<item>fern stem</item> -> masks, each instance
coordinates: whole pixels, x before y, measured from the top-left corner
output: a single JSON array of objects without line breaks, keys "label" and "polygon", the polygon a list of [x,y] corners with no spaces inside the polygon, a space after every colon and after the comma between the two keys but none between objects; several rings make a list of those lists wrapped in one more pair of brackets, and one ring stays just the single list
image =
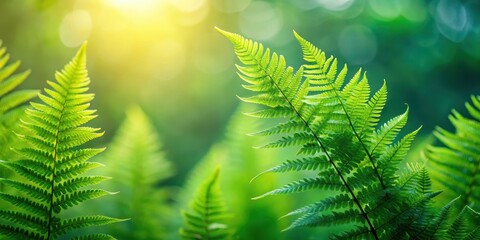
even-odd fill
[{"label": "fern stem", "polygon": [[48,225],[47,240],[51,239],[52,231],[53,212],[54,206],[55,183],[56,173],[56,168],[58,155],[59,139],[60,128],[62,125],[65,110],[65,106],[70,92],[68,88],[67,91],[66,96],[65,96],[61,105],[62,107],[55,134],[55,142],[54,149],[53,164],[51,186],[50,199],[50,203],[48,221]]},{"label": "fern stem", "polygon": [[[213,184],[215,184],[215,181],[211,181],[208,185],[207,190],[205,194],[204,207],[205,205],[205,225],[204,229],[206,234],[207,240],[211,239],[210,238],[210,234],[209,227],[210,223],[209,218],[209,202],[211,190],[213,188]],[[214,173],[216,174],[215,178],[219,177],[218,176],[218,172]]]},{"label": "fern stem", "polygon": [[50,203],[48,221],[48,226],[47,239],[50,239],[52,232],[53,211],[54,205],[55,182],[56,172],[56,166],[58,154],[59,136],[60,126],[62,126],[62,122],[64,114],[66,99],[65,97],[65,101],[62,104],[62,110],[60,114],[59,123],[56,130],[55,137],[54,153],[53,160],[53,168],[50,197]]},{"label": "fern stem", "polygon": [[355,204],[359,209],[362,215],[366,220],[372,234],[376,240],[380,240],[379,239],[378,235],[374,226],[366,212],[361,205],[360,201],[358,199],[350,186],[343,175],[340,170],[335,163],[324,145],[320,139],[317,134],[311,127],[308,122],[304,119],[300,113],[295,107],[292,102],[291,102],[283,91],[268,73],[263,68],[262,70],[269,79],[269,80],[273,82],[275,87],[276,87],[295,113],[302,121],[305,125],[308,130],[310,131],[322,150],[326,155],[329,161],[332,165],[334,169],[339,176],[343,184],[347,189],[355,203]]},{"label": "fern stem", "polygon": [[374,162],[373,156],[372,155],[358,134],[354,126],[350,116],[347,111],[345,106],[341,98],[332,83],[330,83],[330,85],[334,91],[335,95],[339,101],[346,116],[350,126],[356,137],[366,153],[371,164],[374,170],[376,176],[380,183],[383,190],[387,189],[384,183],[383,180],[378,171],[378,169]]}]

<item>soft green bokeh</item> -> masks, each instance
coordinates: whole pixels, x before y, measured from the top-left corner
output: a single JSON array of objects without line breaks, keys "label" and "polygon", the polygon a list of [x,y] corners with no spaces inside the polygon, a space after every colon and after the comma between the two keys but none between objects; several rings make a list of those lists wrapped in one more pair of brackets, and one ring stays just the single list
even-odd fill
[{"label": "soft green bokeh", "polygon": [[436,124],[447,125],[446,116],[451,108],[461,106],[466,96],[480,92],[480,4],[476,1],[442,0],[438,1],[320,0],[285,1],[221,0],[104,0],[25,1],[5,0],[0,2],[0,37],[15,59],[23,60],[22,68],[33,70],[24,87],[42,88],[45,80],[53,77],[53,71],[61,66],[84,40],[89,40],[88,63],[92,80],[92,89],[96,94],[95,106],[99,111],[99,123],[106,132],[104,141],[108,141],[121,120],[125,107],[132,104],[139,104],[149,114],[165,141],[166,153],[180,171],[172,182],[181,184],[189,167],[203,156],[211,144],[220,136],[226,121],[238,102],[235,96],[243,94],[235,74],[233,52],[227,42],[214,31],[214,26],[244,35],[264,43],[288,58],[290,65],[298,66],[302,63],[298,45],[293,40],[292,30],[296,30],[304,37],[353,68],[362,67],[368,71],[373,87],[380,86],[383,79],[387,79],[391,104],[385,116],[390,117],[402,110],[407,102],[411,107],[411,126],[425,125],[421,133],[429,133]]}]

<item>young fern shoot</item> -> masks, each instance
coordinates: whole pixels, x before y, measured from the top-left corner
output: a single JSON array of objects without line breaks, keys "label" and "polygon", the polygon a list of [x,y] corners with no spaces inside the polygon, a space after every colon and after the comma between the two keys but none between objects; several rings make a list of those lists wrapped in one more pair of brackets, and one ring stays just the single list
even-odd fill
[{"label": "young fern shoot", "polygon": [[296,193],[314,189],[329,191],[330,197],[320,193],[318,201],[290,212],[287,216],[301,214],[288,229],[305,226],[310,227],[340,225],[350,224],[353,228],[337,235],[332,238],[389,239],[395,237],[406,238],[420,225],[426,224],[423,212],[429,201],[440,192],[420,191],[420,189],[429,189],[429,181],[425,181],[425,176],[423,168],[408,170],[403,175],[399,175],[399,164],[403,159],[419,129],[407,134],[398,140],[398,134],[407,122],[408,109],[402,114],[389,120],[384,125],[379,125],[379,119],[387,97],[386,83],[371,96],[370,87],[366,75],[360,70],[344,85],[348,70],[345,65],[337,74],[337,59],[331,57],[327,58],[323,52],[295,33],[297,39],[301,46],[306,64],[296,71],[292,67],[288,67],[284,57],[264,48],[262,44],[246,39],[240,35],[217,29],[233,44],[236,55],[242,64],[237,66],[239,75],[247,84],[242,87],[254,93],[249,97],[241,97],[243,101],[264,106],[261,110],[247,114],[254,117],[277,119],[280,123],[259,133],[263,135],[278,135],[279,139],[263,147],[270,148],[298,147],[298,158],[288,160],[262,173],[316,170],[316,177],[306,177],[261,195],[255,199],[271,195]]},{"label": "young fern shoot", "polygon": [[127,108],[125,121],[121,124],[108,150],[101,156],[108,168],[103,168],[102,173],[114,178],[104,184],[110,188],[121,192],[114,198],[106,199],[98,204],[103,208],[109,209],[112,214],[116,213],[122,216],[128,216],[132,220],[108,226],[108,232],[116,233],[127,239],[164,239],[169,211],[166,206],[167,196],[165,189],[159,188],[157,185],[172,175],[174,171],[170,162],[165,158],[164,153],[161,149],[161,140],[148,116],[144,113],[139,106]]},{"label": "young fern shoot", "polygon": [[190,204],[191,210],[189,211],[183,212],[184,220],[184,227],[180,229],[180,234],[183,239],[188,239],[190,240],[199,239],[222,240],[231,239],[233,233],[231,227],[226,224],[227,220],[229,216],[226,210],[226,206],[222,199],[218,181],[219,173],[219,169],[217,169],[210,178],[206,179],[199,187],[194,198]]},{"label": "young fern shoot", "polygon": [[[90,110],[90,101],[94,98],[93,94],[87,93],[90,80],[87,74],[86,63],[86,45],[84,44],[70,63],[66,65],[62,71],[55,74],[56,81],[46,81],[50,88],[44,88],[45,93],[39,93],[40,103],[32,102],[31,107],[27,109],[25,117],[22,121],[22,126],[27,134],[19,136],[29,145],[15,150],[24,158],[18,161],[2,162],[2,164],[16,172],[22,179],[1,179],[2,183],[18,190],[22,194],[16,195],[0,192],[0,198],[16,207],[12,210],[0,210],[2,217],[0,224],[0,236],[12,239],[56,239],[74,230],[92,226],[96,226],[121,221],[117,219],[100,215],[88,216],[81,216],[65,219],[61,214],[66,210],[85,201],[107,195],[113,194],[104,190],[89,187],[109,178],[108,177],[84,175],[88,170],[101,166],[101,164],[87,161],[92,157],[104,150],[103,148],[82,148],[83,144],[104,134],[97,128],[83,126],[96,117],[95,110]],[[107,234],[92,234],[78,237],[78,239],[113,239]]]}]

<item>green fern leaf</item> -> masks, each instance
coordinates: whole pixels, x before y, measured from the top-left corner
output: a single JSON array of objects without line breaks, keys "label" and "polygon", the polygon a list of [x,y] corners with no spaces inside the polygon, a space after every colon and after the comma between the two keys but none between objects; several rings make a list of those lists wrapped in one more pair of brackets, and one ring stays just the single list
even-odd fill
[{"label": "green fern leaf", "polygon": [[230,226],[226,224],[227,220],[229,217],[226,211],[226,207],[222,199],[218,183],[219,170],[217,169],[212,176],[203,183],[198,189],[195,197],[192,201],[190,205],[191,210],[187,212],[183,212],[184,220],[184,227],[180,228],[180,233],[183,239],[231,239],[232,234],[232,230]]},{"label": "green fern leaf", "polygon": [[475,239],[479,236],[479,227],[477,223],[480,219],[480,213],[467,206],[463,207],[458,214],[453,213],[454,205],[460,198],[459,196],[448,203],[439,211],[428,218],[428,223],[424,224],[425,228],[418,228],[421,230],[416,234],[411,236],[411,239]]},{"label": "green fern leaf", "polygon": [[[412,177],[406,181],[400,178],[398,166],[405,156],[418,130],[408,134],[396,142],[400,131],[406,124],[408,112],[387,121],[382,127],[378,124],[386,101],[387,89],[385,83],[372,97],[366,74],[359,70],[349,81],[345,82],[348,71],[345,65],[337,74],[337,60],[333,57],[326,58],[323,52],[295,33],[295,35],[301,46],[306,63],[297,71],[287,65],[283,56],[273,53],[261,44],[232,33],[217,29],[232,43],[236,54],[241,63],[237,68],[240,76],[247,84],[243,87],[252,92],[252,96],[239,98],[243,101],[263,106],[262,110],[249,114],[255,117],[277,119],[280,123],[260,132],[260,135],[276,135],[280,138],[264,146],[278,148],[299,147],[298,155],[305,155],[303,158],[288,160],[262,173],[313,170],[317,172],[317,177],[298,180],[256,198],[278,194],[287,194],[312,189],[329,192],[330,196],[320,195],[320,201],[293,211],[286,215],[302,214],[288,229],[304,226],[310,227],[355,224],[355,228],[338,236],[381,239],[399,230],[403,230],[397,237],[407,237],[418,222],[422,220],[419,213],[425,210],[431,198],[435,197],[439,192],[421,192],[418,185],[428,185],[428,181],[420,177]],[[408,172],[413,176],[423,176],[420,170]],[[409,225],[400,220],[409,219]]]},{"label": "green fern leaf", "polygon": [[465,103],[466,107],[472,118],[468,118],[463,116],[454,110],[449,118],[456,130],[455,133],[451,133],[439,127],[435,130],[434,135],[445,146],[430,146],[426,148],[425,155],[429,161],[429,165],[432,170],[433,179],[451,191],[452,195],[456,196],[461,195],[462,197],[461,206],[469,205],[477,210],[480,209],[480,186],[479,188],[480,179],[480,96],[471,96],[472,103]]},{"label": "green fern leaf", "polygon": [[[199,183],[210,177],[212,170],[220,166],[222,170],[222,194],[228,206],[236,206],[229,210],[233,216],[234,226],[242,226],[235,229],[234,239],[289,239],[293,237],[302,238],[309,236],[309,231],[303,231],[299,233],[292,232],[282,233],[280,230],[286,227],[287,221],[275,221],[285,214],[285,209],[290,209],[294,204],[295,199],[283,199],[280,204],[273,198],[266,198],[262,201],[251,201],[250,198],[270,190],[280,183],[286,183],[277,175],[271,174],[261,178],[268,184],[249,184],[250,179],[260,171],[272,165],[281,152],[277,151],[265,151],[250,147],[254,145],[261,145],[263,137],[259,136],[247,136],[244,132],[255,132],[261,129],[259,125],[255,123],[255,119],[249,117],[244,114],[258,110],[254,105],[240,103],[225,129],[225,133],[221,140],[212,146],[203,159],[193,168],[178,197],[177,204],[178,214],[183,209],[187,209],[190,201],[194,195]],[[174,239],[178,234],[178,230],[170,235],[169,239]],[[183,222],[175,222],[177,229],[181,228]]]},{"label": "green fern leaf", "polygon": [[114,178],[104,184],[110,189],[114,189],[120,192],[115,198],[106,199],[91,207],[108,209],[110,214],[116,214],[131,217],[130,221],[104,227],[111,234],[116,233],[127,239],[163,239],[169,223],[165,221],[170,213],[166,206],[168,188],[158,188],[158,184],[173,175],[172,165],[165,158],[160,145],[161,141],[153,125],[145,113],[138,107],[131,107],[126,112],[126,118],[120,126],[111,144],[102,159],[109,168],[103,168],[101,173]]},{"label": "green fern leaf", "polygon": [[[19,174],[24,179],[6,179],[1,181],[25,193],[20,195],[14,195],[6,193],[0,193],[0,198],[16,206],[18,210],[4,212],[11,217],[2,220],[0,233],[5,236],[16,238],[22,236],[28,239],[57,239],[70,230],[122,221],[117,219],[100,216],[87,216],[70,219],[63,219],[62,212],[82,202],[113,193],[102,190],[86,188],[106,179],[105,177],[89,176],[82,176],[86,171],[100,165],[88,162],[90,158],[104,149],[87,149],[80,147],[85,143],[102,135],[99,129],[82,126],[95,117],[95,110],[87,110],[94,95],[86,93],[90,81],[87,75],[86,64],[86,45],[83,45],[71,62],[67,64],[61,72],[55,74],[56,82],[46,81],[52,89],[45,89],[45,94],[38,94],[42,103],[31,103],[31,107],[27,109],[25,118],[22,119],[22,126],[27,133],[19,136],[29,145],[15,150],[23,156],[23,160],[1,163]],[[19,221],[20,217],[26,221]]]},{"label": "green fern leaf", "polygon": [[[10,56],[7,52],[6,48],[2,46],[2,42],[0,39],[0,159],[5,160],[13,160],[17,158],[16,154],[11,149],[12,147],[16,147],[21,144],[14,132],[19,132],[19,119],[23,116],[26,106],[23,104],[37,96],[38,91],[25,89],[26,90],[14,90],[24,82],[30,73],[29,70],[19,73],[14,74],[18,69],[20,65],[20,61],[9,63]],[[2,167],[0,167],[0,177],[7,177],[12,174]],[[0,191],[7,191],[1,183],[0,184]]]},{"label": "green fern leaf", "polygon": [[6,48],[2,47],[2,43],[0,40],[0,120],[5,121],[6,119],[2,118],[9,112],[15,110],[19,105],[24,103],[37,96],[38,91],[34,90],[28,90],[12,91],[17,87],[24,82],[30,73],[30,71],[26,71],[13,75],[12,74],[18,69],[20,65],[20,60],[13,63],[7,64],[10,58],[10,55],[6,53]]}]

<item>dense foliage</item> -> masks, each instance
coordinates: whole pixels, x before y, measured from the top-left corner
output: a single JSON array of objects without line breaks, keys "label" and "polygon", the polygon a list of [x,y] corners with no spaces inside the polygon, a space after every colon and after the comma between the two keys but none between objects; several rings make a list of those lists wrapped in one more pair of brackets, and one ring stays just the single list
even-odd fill
[{"label": "dense foliage", "polygon": [[429,234],[423,231],[434,226],[440,226],[440,222],[432,225],[429,204],[431,198],[440,194],[431,190],[427,169],[411,167],[400,171],[398,166],[405,156],[418,129],[395,142],[397,135],[406,123],[408,110],[377,128],[381,113],[386,101],[387,92],[385,83],[371,98],[367,76],[359,71],[344,85],[347,72],[346,65],[337,75],[337,59],[331,57],[327,58],[324,53],[295,33],[303,51],[304,59],[308,62],[297,71],[287,66],[284,57],[264,48],[262,44],[246,39],[239,35],[219,30],[224,35],[232,42],[236,53],[243,65],[237,65],[240,77],[249,84],[242,86],[256,94],[241,99],[246,102],[262,105],[263,109],[247,114],[259,118],[270,118],[284,120],[257,134],[268,135],[280,135],[280,139],[263,146],[267,148],[281,148],[299,146],[298,154],[302,157],[284,162],[264,172],[315,171],[315,177],[304,177],[257,197],[256,199],[271,195],[296,193],[314,189],[323,190],[325,194],[320,194],[320,200],[292,211],[286,216],[302,214],[288,229],[304,226],[313,227],[356,223],[354,229],[335,235],[335,238],[372,238],[376,239],[403,238],[420,235],[432,237],[439,235],[435,227]]}]

